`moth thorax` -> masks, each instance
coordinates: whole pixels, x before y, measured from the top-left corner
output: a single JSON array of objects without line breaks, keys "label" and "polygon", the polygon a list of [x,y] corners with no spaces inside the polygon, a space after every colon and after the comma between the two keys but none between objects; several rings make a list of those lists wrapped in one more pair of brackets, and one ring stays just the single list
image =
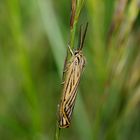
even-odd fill
[{"label": "moth thorax", "polygon": [[80,55],[79,53],[75,55],[75,65],[79,65],[82,69],[85,64],[85,58],[82,53]]}]

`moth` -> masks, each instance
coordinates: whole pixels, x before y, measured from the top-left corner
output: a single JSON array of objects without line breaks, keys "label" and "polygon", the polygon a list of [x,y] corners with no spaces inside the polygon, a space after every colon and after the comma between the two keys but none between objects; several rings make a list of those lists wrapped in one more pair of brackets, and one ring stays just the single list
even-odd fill
[{"label": "moth", "polygon": [[74,107],[77,94],[77,91],[80,80],[81,75],[83,71],[83,69],[85,65],[85,61],[86,61],[84,56],[82,52],[82,50],[86,34],[88,25],[88,23],[87,22],[85,29],[83,33],[82,32],[82,26],[80,27],[79,42],[77,50],[76,50],[73,52],[69,45],[68,48],[71,54],[71,57],[69,61],[66,65],[64,70],[65,76],[63,84],[62,92],[61,103],[60,101],[59,112],[58,114],[59,116],[58,120],[59,128],[66,128],[70,126],[71,118],[72,118],[72,114]]}]

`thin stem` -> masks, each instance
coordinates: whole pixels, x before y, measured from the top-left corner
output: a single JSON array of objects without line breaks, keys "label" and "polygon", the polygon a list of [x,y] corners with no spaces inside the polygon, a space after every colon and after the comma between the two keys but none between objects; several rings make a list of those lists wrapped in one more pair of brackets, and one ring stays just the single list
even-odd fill
[{"label": "thin stem", "polygon": [[[76,31],[77,25],[81,11],[81,10],[83,6],[84,0],[74,0],[70,1],[72,2],[72,9],[71,13],[72,13],[70,21],[70,40],[69,44],[71,49],[73,50],[74,48],[74,44]],[[61,128],[58,127],[57,122],[56,124],[56,129],[55,136],[55,140],[59,140],[60,138],[60,132]],[[69,52],[69,48],[67,48],[67,54],[66,61],[64,65],[64,68],[66,63],[67,65],[67,61],[68,62],[71,55],[70,50]],[[65,75],[64,76],[65,78]]]},{"label": "thin stem", "polygon": [[[72,11],[73,15],[71,15],[72,17],[71,17],[72,18],[72,21],[73,23],[71,23],[72,25],[70,29],[70,47],[71,47],[71,49],[74,49],[75,34],[76,34],[77,25],[79,18],[80,14],[83,7],[84,6],[84,2],[85,0],[78,0],[76,1],[76,4],[75,4],[75,1],[74,0],[72,0],[72,5],[74,5],[74,7],[75,7],[75,5],[76,5],[76,11],[75,8],[72,8],[72,10],[74,10],[74,11]],[[69,58],[70,55],[70,53],[68,52],[68,55],[67,58]],[[73,3],[74,3],[74,4]]]},{"label": "thin stem", "polygon": [[70,31],[70,46],[72,50],[74,47],[74,43],[76,31],[76,22],[73,27]]},{"label": "thin stem", "polygon": [[59,125],[56,125],[56,129],[55,136],[55,140],[59,140],[60,138],[60,130],[62,129],[57,126]]}]

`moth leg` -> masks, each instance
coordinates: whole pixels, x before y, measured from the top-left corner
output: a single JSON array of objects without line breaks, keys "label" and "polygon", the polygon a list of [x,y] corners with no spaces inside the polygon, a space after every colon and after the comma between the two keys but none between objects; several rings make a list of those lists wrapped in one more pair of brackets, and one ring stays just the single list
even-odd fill
[{"label": "moth leg", "polygon": [[74,56],[74,53],[71,48],[69,44],[68,43],[68,48],[72,56]]},{"label": "moth leg", "polygon": [[[62,81],[64,80],[64,76],[65,72],[67,72],[69,64],[71,63],[67,62],[68,55],[68,51],[67,50],[67,56],[65,58],[63,70]],[[69,43],[68,45],[68,49],[69,50],[71,55],[74,56],[74,53],[70,47]]]},{"label": "moth leg", "polygon": [[68,70],[68,64],[63,71],[63,73],[67,72]]},{"label": "moth leg", "polygon": [[63,69],[63,75],[62,79],[63,83],[62,81],[61,85],[64,85],[65,81],[64,80],[64,76],[65,72],[69,71],[68,70],[67,66],[64,71]]},{"label": "moth leg", "polygon": [[64,81],[60,84],[63,85],[65,84],[65,81]]},{"label": "moth leg", "polygon": [[66,64],[63,70],[63,77],[66,71],[67,73],[70,63],[70,62],[68,62],[67,65]]}]

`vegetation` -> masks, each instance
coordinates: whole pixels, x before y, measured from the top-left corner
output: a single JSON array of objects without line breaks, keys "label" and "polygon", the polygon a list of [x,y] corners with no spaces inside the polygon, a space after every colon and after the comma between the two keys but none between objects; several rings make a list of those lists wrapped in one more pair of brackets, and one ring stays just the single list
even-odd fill
[{"label": "vegetation", "polygon": [[[0,87],[0,140],[50,140],[54,139],[57,116],[57,105],[60,101],[62,76],[64,62],[66,55],[67,45],[72,36],[73,32],[70,27],[71,5],[71,1],[61,0],[62,1],[50,0],[1,0],[0,3]],[[61,130],[60,140],[65,140],[139,140],[140,134],[140,57],[140,0],[85,0],[81,13],[76,25],[75,35],[71,44],[76,47],[78,38],[78,32],[81,24],[89,23],[88,30],[83,50],[87,60],[86,66],[80,82],[78,94],[70,128]],[[84,0],[76,0],[80,3]]]}]

